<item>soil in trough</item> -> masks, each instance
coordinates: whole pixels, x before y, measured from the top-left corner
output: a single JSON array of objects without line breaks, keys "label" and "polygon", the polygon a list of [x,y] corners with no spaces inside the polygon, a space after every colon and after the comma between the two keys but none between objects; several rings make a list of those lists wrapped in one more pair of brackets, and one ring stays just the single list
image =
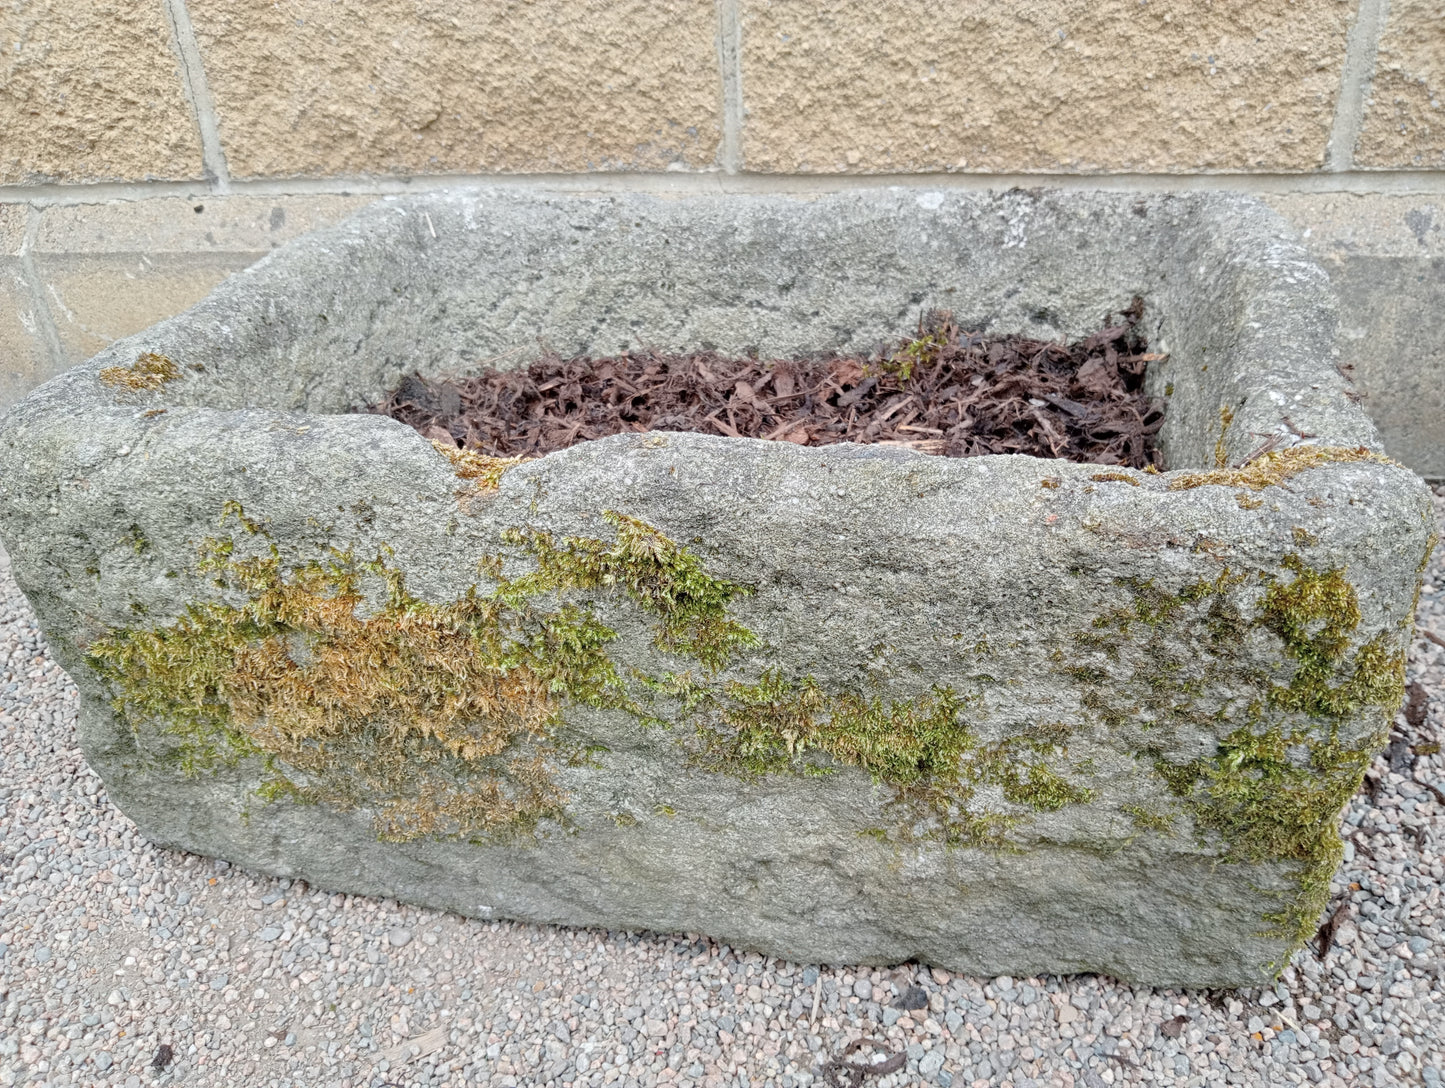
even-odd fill
[{"label": "soil in trough", "polygon": [[921,319],[915,336],[869,357],[834,355],[784,359],[730,358],[711,352],[676,354],[643,351],[602,358],[545,356],[523,369],[486,371],[466,379],[407,378],[384,402],[364,409],[406,422],[424,436],[492,456],[538,455],[623,432],[684,431],[821,446],[841,442],[892,444],[950,457],[1013,453],[1135,468],[1164,467],[1155,439],[1163,420],[1162,402],[1143,393],[1145,367],[1161,355],[1150,354],[1137,326],[1143,306],[1138,299],[1126,313],[1106,316],[1104,328],[1070,345],[1012,336],[990,336],[960,328],[945,312]]}]

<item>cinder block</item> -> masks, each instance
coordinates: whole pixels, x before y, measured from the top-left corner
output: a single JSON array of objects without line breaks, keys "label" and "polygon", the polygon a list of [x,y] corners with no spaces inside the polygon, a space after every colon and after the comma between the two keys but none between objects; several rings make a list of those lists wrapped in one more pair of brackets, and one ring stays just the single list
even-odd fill
[{"label": "cinder block", "polygon": [[271,197],[199,195],[189,199],[170,198],[50,207],[43,212],[34,247],[40,253],[203,253],[228,252],[260,255],[292,238],[341,219],[376,197],[323,195]]},{"label": "cinder block", "polygon": [[1332,194],[1326,196],[1296,195],[1269,198],[1272,205],[1300,228],[1313,255],[1328,272],[1339,299],[1341,363],[1352,367],[1358,390],[1366,395],[1362,404],[1381,432],[1388,453],[1429,478],[1445,479],[1445,322],[1445,200],[1416,196]]},{"label": "cinder block", "polygon": [[181,73],[160,3],[113,0],[17,0],[0,8],[0,183],[198,178],[203,174],[198,128],[183,94]]},{"label": "cinder block", "polygon": [[460,5],[432,0],[375,0],[364,5],[300,0],[281,5],[192,0],[190,9],[204,58],[230,170],[237,176],[704,168],[715,162],[721,132],[716,10],[713,0],[522,0]]},{"label": "cinder block", "polygon": [[227,276],[251,264],[281,242],[342,217],[371,198],[322,196],[281,198],[205,197],[49,207],[42,215],[32,257],[69,363],[85,360],[114,341],[191,307]]},{"label": "cinder block", "polygon": [[11,257],[0,257],[0,412],[63,369],[55,364],[46,350],[35,310],[18,260]]},{"label": "cinder block", "polygon": [[743,0],[743,152],[748,169],[763,171],[1074,171],[1311,170],[1323,164],[1353,5],[1331,0],[1297,0],[1289,5],[1227,0],[1206,4],[1175,0],[1043,0],[1028,4],[967,0],[946,4],[915,0],[870,5],[838,0]]},{"label": "cinder block", "polygon": [[1368,167],[1445,167],[1445,7],[1436,0],[1391,0],[1386,26],[1380,42],[1364,121],[1355,155],[1356,164]]}]

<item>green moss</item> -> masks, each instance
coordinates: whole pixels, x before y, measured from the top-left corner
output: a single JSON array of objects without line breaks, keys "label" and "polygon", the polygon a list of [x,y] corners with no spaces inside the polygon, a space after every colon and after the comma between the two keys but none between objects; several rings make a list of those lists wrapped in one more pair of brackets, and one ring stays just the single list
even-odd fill
[{"label": "green moss", "polygon": [[1271,687],[1269,701],[1284,710],[1299,711],[1312,716],[1335,719],[1345,717],[1370,704],[1397,706],[1404,694],[1404,654],[1390,649],[1392,640],[1384,631],[1361,647],[1343,678],[1339,669],[1361,618],[1356,593],[1339,568],[1320,572],[1306,567],[1297,555],[1285,558],[1284,566],[1296,576],[1290,581],[1269,586],[1257,622],[1281,638],[1286,653],[1300,663],[1288,685]]},{"label": "green moss", "polygon": [[[1224,844],[1224,862],[1286,862],[1297,891],[1283,900],[1280,910],[1265,915],[1269,935],[1283,937],[1298,945],[1311,935],[1327,900],[1330,879],[1339,863],[1342,848],[1335,824],[1340,810],[1359,787],[1377,746],[1374,742],[1348,749],[1328,740],[1312,739],[1302,730],[1287,734],[1277,726],[1259,733],[1243,726],[1221,741],[1216,757],[1173,769],[1170,784],[1187,801],[1197,827],[1216,832]],[[1303,759],[1291,749],[1304,749]]]},{"label": "green moss", "polygon": [[884,373],[896,375],[901,384],[910,381],[914,368],[929,366],[934,362],[939,351],[947,345],[947,335],[940,331],[920,335],[898,350],[887,360],[883,362],[881,367]]},{"label": "green moss", "polygon": [[1125,804],[1120,806],[1122,811],[1129,815],[1135,827],[1141,831],[1170,835],[1174,835],[1173,816],[1155,812],[1135,804]]},{"label": "green moss", "polygon": [[727,606],[736,598],[751,592],[750,588],[708,575],[697,556],[642,521],[610,510],[602,515],[618,531],[614,542],[572,536],[558,543],[550,533],[533,530],[511,530],[503,538],[526,549],[537,565],[536,571],[509,582],[501,591],[504,598],[515,602],[539,593],[561,590],[623,590],[643,608],[659,618],[655,644],[665,651],[695,658],[714,672],[726,665],[737,650],[755,644],[753,633],[726,616]]},{"label": "green moss", "polygon": [[[1339,855],[1337,814],[1358,785],[1403,693],[1404,660],[1393,631],[1382,630],[1362,638],[1359,599],[1343,568],[1315,569],[1293,554],[1283,561],[1284,576],[1264,575],[1262,593],[1251,589],[1259,581],[1225,571],[1212,582],[1196,582],[1172,594],[1147,581],[1121,582],[1130,590],[1130,604],[1101,614],[1092,627],[1121,639],[1113,655],[1115,682],[1087,686],[1081,701],[1111,729],[1147,728],[1186,723],[1222,737],[1213,756],[1184,763],[1170,762],[1158,746],[1139,753],[1193,820],[1196,831],[1217,844],[1224,862],[1283,863],[1295,887],[1265,919],[1268,933],[1298,943],[1313,929]],[[1290,669],[1288,680],[1237,659],[1238,648],[1258,630],[1273,634]],[[1336,738],[1341,726],[1365,713],[1377,713],[1379,726],[1362,742],[1348,748]],[[1061,667],[1081,678],[1089,664],[1072,660]],[[1152,817],[1126,808],[1139,827],[1151,829]],[[1206,692],[1215,701],[1201,706]]]},{"label": "green moss", "polygon": [[1024,814],[1016,811],[977,811],[974,803],[980,786],[998,786],[1007,801],[1023,810],[1047,812],[1092,799],[1089,789],[1073,784],[1046,762],[1065,754],[1068,731],[1061,726],[1031,729],[993,743],[984,743],[968,725],[964,714],[971,701],[942,686],[911,699],[892,700],[852,692],[829,695],[811,676],[789,681],[779,670],[769,670],[756,684],[729,683],[699,730],[708,767],[749,778],[774,773],[829,774],[835,765],[859,767],[893,792],[890,804],[904,819],[897,834],[901,839],[932,838],[953,845],[1006,847],[1005,834]]}]

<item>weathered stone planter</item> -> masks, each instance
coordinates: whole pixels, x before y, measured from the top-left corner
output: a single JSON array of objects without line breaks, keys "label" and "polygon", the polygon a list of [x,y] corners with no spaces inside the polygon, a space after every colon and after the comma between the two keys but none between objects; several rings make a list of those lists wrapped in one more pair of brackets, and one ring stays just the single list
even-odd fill
[{"label": "weathered stone planter", "polygon": [[[1379,744],[1401,695],[1403,651],[1432,522],[1423,485],[1387,460],[1332,363],[1333,311],[1325,279],[1259,204],[1226,196],[862,194],[815,199],[535,199],[471,192],[383,202],[234,276],[201,304],[52,381],[13,410],[0,428],[0,533],[54,649],[81,688],[84,749],[118,804],[155,840],[316,883],[488,916],[707,934],[802,961],[922,961],[981,974],[1096,971],[1158,984],[1229,985],[1267,978],[1315,926],[1339,852],[1334,820]],[[771,352],[877,345],[935,306],[999,330],[1078,336],[1138,294],[1145,298],[1154,391],[1168,398],[1165,475],[1015,457],[947,460],[879,446],[822,448],[663,433],[612,438],[516,465],[448,457],[384,417],[338,414],[379,396],[414,367],[429,374],[537,349],[596,353],[633,345]]]}]

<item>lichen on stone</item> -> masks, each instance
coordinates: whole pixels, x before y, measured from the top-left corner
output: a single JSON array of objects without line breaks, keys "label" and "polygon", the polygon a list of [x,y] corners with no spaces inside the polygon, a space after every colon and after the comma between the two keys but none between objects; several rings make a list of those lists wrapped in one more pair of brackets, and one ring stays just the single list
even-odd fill
[{"label": "lichen on stone", "polygon": [[102,368],[97,375],[100,382],[115,389],[121,387],[133,390],[155,390],[181,376],[180,367],[168,357],[152,352],[145,352],[129,367],[114,366]]}]

